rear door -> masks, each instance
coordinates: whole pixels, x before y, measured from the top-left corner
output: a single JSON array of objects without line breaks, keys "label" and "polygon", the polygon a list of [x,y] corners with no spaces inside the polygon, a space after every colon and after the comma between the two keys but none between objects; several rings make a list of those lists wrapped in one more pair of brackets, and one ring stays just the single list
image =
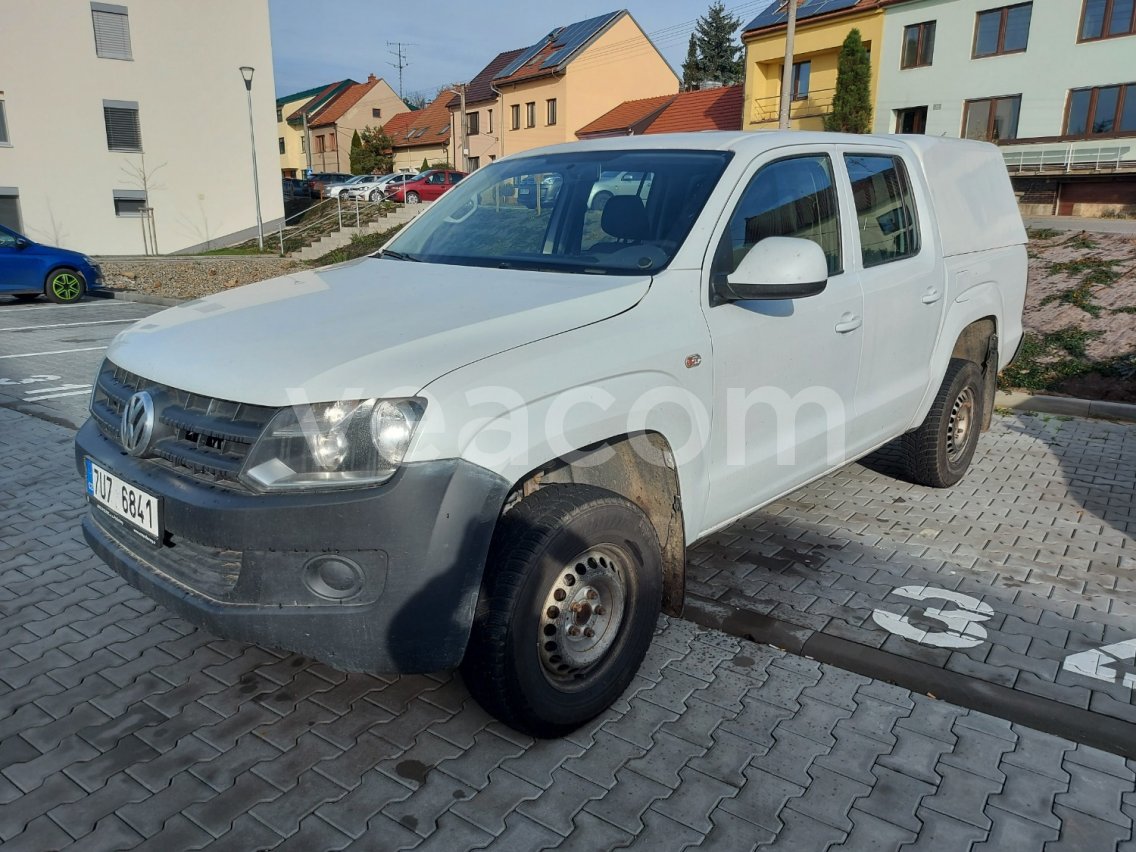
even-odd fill
[{"label": "rear door", "polygon": [[855,458],[911,427],[931,378],[930,362],[944,311],[945,273],[933,225],[933,216],[917,162],[898,148],[846,146],[841,149],[841,164],[855,208],[856,243],[851,247],[850,258],[864,295],[864,346],[856,391],[855,418],[849,430],[849,450]]}]

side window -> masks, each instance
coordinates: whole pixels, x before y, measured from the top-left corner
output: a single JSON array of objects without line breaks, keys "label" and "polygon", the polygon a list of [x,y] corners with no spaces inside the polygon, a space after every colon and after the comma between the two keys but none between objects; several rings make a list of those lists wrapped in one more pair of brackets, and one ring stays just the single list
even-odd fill
[{"label": "side window", "polygon": [[808,155],[776,161],[763,167],[752,178],[731,218],[715,263],[715,273],[732,274],[746,254],[755,244],[768,237],[794,237],[808,239],[818,244],[825,253],[830,276],[842,271],[838,204],[830,158],[825,155]]},{"label": "side window", "polygon": [[845,160],[853,190],[862,258],[865,267],[871,267],[916,255],[921,247],[914,200],[906,168],[900,158],[884,155],[845,154]]}]

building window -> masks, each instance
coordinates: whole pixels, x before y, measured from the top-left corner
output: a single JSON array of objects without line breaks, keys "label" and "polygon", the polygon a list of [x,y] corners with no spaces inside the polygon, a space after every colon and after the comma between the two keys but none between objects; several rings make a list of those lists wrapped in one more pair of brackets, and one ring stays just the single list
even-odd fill
[{"label": "building window", "polygon": [[128,13],[127,7],[92,1],[91,7],[96,53],[97,57],[122,60],[132,60]]},{"label": "building window", "polygon": [[0,99],[0,145],[9,146],[11,143],[7,124],[4,100]]},{"label": "building window", "polygon": [[136,102],[108,101],[104,99],[103,104],[108,149],[114,151],[142,152],[138,105]]},{"label": "building window", "polygon": [[557,99],[548,99],[546,103],[547,121],[547,125],[551,126],[557,123]]},{"label": "building window", "polygon": [[283,117],[283,106],[276,106],[276,118],[278,123],[283,122],[284,118]]},{"label": "building window", "polygon": [[1067,114],[1064,131],[1065,135],[1075,137],[1108,136],[1136,133],[1136,83],[1082,89],[1070,91]]},{"label": "building window", "polygon": [[810,85],[811,71],[811,61],[806,60],[801,62],[794,63],[792,67],[792,79],[791,98],[794,100],[803,100],[808,98]]},{"label": "building window", "polygon": [[14,187],[6,187],[0,186],[0,224],[18,232],[22,230],[20,217],[18,189]]},{"label": "building window", "polygon": [[306,153],[306,137],[301,135],[300,140],[300,153]]},{"label": "building window", "polygon": [[147,204],[147,199],[145,191],[133,190],[113,190],[113,199],[115,215],[119,217],[139,217],[145,215]]},{"label": "building window", "polygon": [[325,143],[323,135],[317,135],[315,138],[315,142],[314,153],[323,153],[325,149],[324,147]]},{"label": "building window", "polygon": [[382,113],[381,108],[372,108],[371,112],[373,118],[382,118]]},{"label": "building window", "polygon": [[493,111],[491,107],[487,111],[487,133],[492,135],[493,131]]},{"label": "building window", "polygon": [[470,136],[480,134],[479,123],[479,112],[466,112],[466,120],[467,126],[466,133]]},{"label": "building window", "polygon": [[972,56],[976,58],[1026,51],[1032,12],[1032,2],[983,11],[977,14],[974,43]]},{"label": "building window", "polygon": [[932,62],[936,22],[932,21],[907,26],[904,30],[901,57],[901,69],[931,66]]},{"label": "building window", "polygon": [[895,111],[896,120],[894,132],[902,134],[921,134],[925,133],[928,106],[911,107]]},{"label": "building window", "polygon": [[467,165],[468,171],[472,172],[477,170],[480,166],[480,157],[467,157]]},{"label": "building window", "polygon": [[525,126],[528,128],[533,128],[536,124],[535,102],[527,102],[525,105],[525,114],[526,122]]},{"label": "building window", "polygon": [[516,130],[520,128],[520,105],[515,104],[510,106],[511,116],[511,129]]},{"label": "building window", "polygon": [[920,238],[915,205],[910,182],[902,160],[897,157],[879,155],[845,154],[845,161],[853,191],[858,220],[857,224],[863,265],[870,267],[914,256],[919,252]]},{"label": "building window", "polygon": [[1136,34],[1136,3],[1131,0],[1085,0],[1082,15],[1079,40],[1085,41]]},{"label": "building window", "polygon": [[337,134],[335,130],[334,130],[326,135],[326,150],[331,151],[336,150]]},{"label": "building window", "polygon": [[284,155],[286,152],[286,145],[284,137],[279,137],[278,142],[279,154]]},{"label": "building window", "polygon": [[1001,140],[1016,139],[1021,99],[1020,95],[966,101],[964,113],[964,138],[995,142]]}]

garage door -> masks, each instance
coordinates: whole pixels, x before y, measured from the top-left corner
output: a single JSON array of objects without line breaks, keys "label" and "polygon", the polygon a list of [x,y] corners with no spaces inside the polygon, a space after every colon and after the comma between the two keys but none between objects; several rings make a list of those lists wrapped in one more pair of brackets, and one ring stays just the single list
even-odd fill
[{"label": "garage door", "polygon": [[18,196],[13,192],[9,194],[0,189],[0,224],[17,231],[21,230],[19,211]]}]

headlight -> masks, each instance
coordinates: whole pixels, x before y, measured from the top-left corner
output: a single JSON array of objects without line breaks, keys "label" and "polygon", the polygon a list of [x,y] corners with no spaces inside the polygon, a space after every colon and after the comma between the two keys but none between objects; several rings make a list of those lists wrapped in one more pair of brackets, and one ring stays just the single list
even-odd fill
[{"label": "headlight", "polygon": [[283,409],[275,415],[247,457],[239,478],[255,490],[285,491],[372,485],[386,481],[393,476],[401,463],[425,408],[425,401],[418,399],[379,400],[369,399],[295,406]]}]

